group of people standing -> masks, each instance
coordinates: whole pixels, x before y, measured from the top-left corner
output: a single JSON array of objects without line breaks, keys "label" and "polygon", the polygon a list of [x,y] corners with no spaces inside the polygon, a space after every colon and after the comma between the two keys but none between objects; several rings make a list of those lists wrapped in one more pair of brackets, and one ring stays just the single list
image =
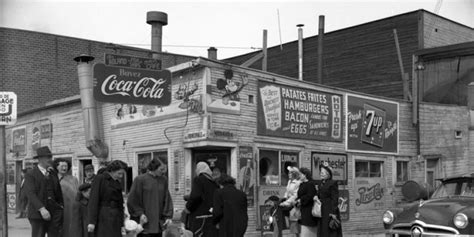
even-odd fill
[{"label": "group of people standing", "polygon": [[[68,175],[71,165],[68,161],[60,158],[53,161],[51,150],[47,147],[37,148],[37,154],[34,158],[38,160],[38,165],[25,174],[24,189],[25,196],[28,201],[27,215],[32,231],[32,237],[44,237],[47,233],[47,237],[85,237],[89,236],[104,237],[120,237],[125,232],[124,228],[125,212],[121,180],[126,172],[127,164],[119,160],[112,161],[95,175],[92,164],[85,167],[86,178],[81,186],[73,175]],[[166,222],[162,223],[162,219],[171,219],[173,207],[167,185],[167,180],[157,171],[161,164],[157,160],[153,160],[148,167],[148,172],[139,176],[132,185],[132,189],[129,195],[128,206],[131,219],[135,219],[143,225],[143,231],[137,236],[160,236]],[[159,200],[151,202],[152,197]]]},{"label": "group of people standing", "polygon": [[[340,225],[336,226],[330,225],[331,219],[337,220],[340,224],[340,214],[338,206],[339,195],[337,182],[332,179],[333,174],[332,169],[329,165],[323,163],[320,167],[320,174],[321,182],[317,183],[312,179],[311,171],[307,168],[288,167],[289,175],[289,179],[284,197],[281,199],[275,196],[271,196],[265,203],[273,207],[270,209],[271,223],[273,227],[273,236],[278,237],[282,237],[282,230],[287,227],[292,235],[304,237],[311,237],[315,236],[322,237],[342,237],[342,229]],[[321,204],[321,217],[315,217],[312,212],[314,204],[318,199]]]},{"label": "group of people standing", "polygon": [[189,215],[189,228],[196,236],[209,237],[243,237],[246,231],[248,219],[247,208],[247,196],[243,191],[239,190],[235,187],[236,182],[234,178],[226,174],[222,174],[218,177],[212,177],[212,171],[206,162],[198,162],[196,168],[196,176],[193,180],[191,192],[187,200],[185,212]]}]

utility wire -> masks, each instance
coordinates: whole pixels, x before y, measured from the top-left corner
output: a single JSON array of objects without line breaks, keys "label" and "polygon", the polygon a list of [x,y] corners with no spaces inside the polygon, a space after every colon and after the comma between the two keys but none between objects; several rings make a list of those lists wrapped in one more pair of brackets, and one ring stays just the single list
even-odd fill
[{"label": "utility wire", "polygon": [[[259,50],[263,48],[257,47],[246,47],[230,46],[211,46],[213,47],[224,49],[246,49]],[[164,47],[175,47],[194,48],[207,48],[212,47],[210,46],[186,45],[161,45]],[[151,46],[151,44],[142,44],[124,43],[118,43],[116,44],[135,46]]]}]

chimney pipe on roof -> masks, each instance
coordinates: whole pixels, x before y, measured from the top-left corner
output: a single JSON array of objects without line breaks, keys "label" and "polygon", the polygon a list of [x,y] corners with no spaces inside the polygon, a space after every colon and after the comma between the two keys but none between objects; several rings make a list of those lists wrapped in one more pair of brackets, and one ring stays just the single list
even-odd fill
[{"label": "chimney pipe on roof", "polygon": [[324,15],[320,15],[319,18],[319,24],[318,43],[318,59],[317,57],[318,65],[318,83],[322,84],[323,82],[323,45],[324,39],[325,17]]},{"label": "chimney pipe on roof", "polygon": [[[152,26],[151,35],[151,50],[158,52],[162,52],[162,27],[168,24],[168,17],[166,13],[157,11],[151,11],[147,12],[147,23],[151,25]],[[153,55],[154,59],[157,55]]]},{"label": "chimney pipe on roof", "polygon": [[211,48],[208,48],[208,58],[212,60],[217,60],[217,48],[213,47],[209,47]]},{"label": "chimney pipe on roof", "polygon": [[297,25],[298,29],[298,65],[299,67],[298,72],[298,76],[299,80],[303,80],[303,31],[302,26],[303,28],[304,24],[299,24]]}]

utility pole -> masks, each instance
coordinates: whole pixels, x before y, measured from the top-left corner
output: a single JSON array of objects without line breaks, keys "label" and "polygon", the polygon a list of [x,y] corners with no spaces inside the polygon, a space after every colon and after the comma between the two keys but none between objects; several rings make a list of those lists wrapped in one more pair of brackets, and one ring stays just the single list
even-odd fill
[{"label": "utility pole", "polygon": [[0,181],[1,185],[0,190],[0,202],[1,206],[0,208],[2,224],[2,236],[4,237],[8,237],[8,218],[7,212],[8,212],[7,208],[6,175],[6,153],[5,130],[5,125],[0,125]]},{"label": "utility pole", "polygon": [[2,237],[8,237],[8,221],[7,196],[6,185],[7,181],[6,158],[6,125],[13,125],[16,123],[17,115],[17,95],[13,92],[0,92],[0,211],[1,229]]}]

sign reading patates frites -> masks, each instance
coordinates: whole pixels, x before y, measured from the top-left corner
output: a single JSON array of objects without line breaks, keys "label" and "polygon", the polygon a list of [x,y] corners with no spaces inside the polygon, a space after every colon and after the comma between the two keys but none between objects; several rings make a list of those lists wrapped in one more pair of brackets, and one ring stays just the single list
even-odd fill
[{"label": "sign reading patates frites", "polygon": [[171,72],[167,70],[160,70],[162,71],[109,66],[102,64],[94,64],[94,78],[97,82],[94,86],[94,97],[97,101],[124,104],[143,104],[164,106],[168,106],[171,102]]}]

